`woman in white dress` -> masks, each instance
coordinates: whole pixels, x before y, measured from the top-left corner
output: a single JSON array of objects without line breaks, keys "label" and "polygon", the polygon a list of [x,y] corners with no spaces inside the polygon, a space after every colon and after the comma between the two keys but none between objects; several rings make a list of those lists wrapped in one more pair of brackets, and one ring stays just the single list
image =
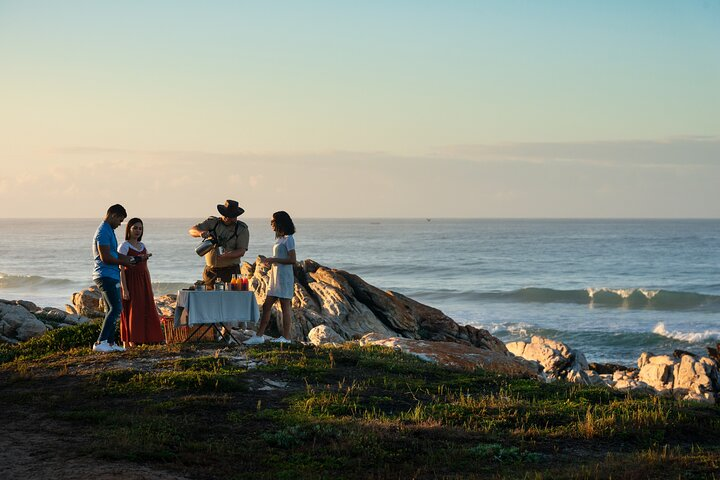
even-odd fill
[{"label": "woman in white dress", "polygon": [[276,238],[273,248],[273,257],[259,256],[261,262],[272,266],[270,274],[267,295],[262,307],[262,315],[259,327],[255,335],[243,343],[251,345],[264,343],[264,333],[269,322],[272,307],[276,300],[280,301],[282,316],[282,336],[271,341],[281,343],[291,343],[290,336],[292,317],[292,300],[294,293],[294,267],[296,260],[295,243],[294,239],[295,227],[291,217],[284,211],[278,211],[273,214],[271,221],[271,226],[275,232]]}]

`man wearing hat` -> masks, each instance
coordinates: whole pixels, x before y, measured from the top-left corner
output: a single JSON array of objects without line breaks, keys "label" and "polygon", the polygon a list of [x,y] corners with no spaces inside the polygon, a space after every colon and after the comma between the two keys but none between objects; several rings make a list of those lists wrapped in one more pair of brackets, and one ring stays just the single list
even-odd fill
[{"label": "man wearing hat", "polygon": [[207,286],[213,285],[218,277],[224,282],[230,282],[233,274],[239,274],[241,258],[246,253],[249,242],[249,230],[247,225],[236,218],[245,212],[235,200],[228,200],[222,205],[216,205],[221,218],[211,216],[204,221],[190,228],[188,233],[192,236],[205,238],[212,237],[217,241],[216,247],[205,255],[206,266],[203,272],[203,280]]}]

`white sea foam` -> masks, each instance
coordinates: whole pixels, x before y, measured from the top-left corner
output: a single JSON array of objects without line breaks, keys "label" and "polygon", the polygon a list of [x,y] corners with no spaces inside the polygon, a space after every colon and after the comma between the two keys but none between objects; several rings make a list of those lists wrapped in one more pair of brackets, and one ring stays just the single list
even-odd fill
[{"label": "white sea foam", "polygon": [[660,322],[654,327],[653,332],[654,333],[665,337],[690,343],[703,343],[712,340],[720,340],[720,331],[705,330],[704,332],[691,332],[669,331],[665,327],[664,323]]},{"label": "white sea foam", "polygon": [[638,292],[648,299],[652,299],[658,292],[658,290],[651,290],[640,288],[614,289],[602,287],[604,288],[587,288],[586,290],[591,300],[599,293],[613,294],[623,299],[627,299],[637,292]]}]

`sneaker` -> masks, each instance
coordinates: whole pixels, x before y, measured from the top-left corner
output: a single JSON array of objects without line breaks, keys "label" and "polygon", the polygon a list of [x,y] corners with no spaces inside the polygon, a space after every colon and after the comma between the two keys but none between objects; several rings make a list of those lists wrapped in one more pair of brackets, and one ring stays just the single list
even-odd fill
[{"label": "sneaker", "polygon": [[103,341],[93,345],[92,350],[96,352],[107,353],[116,351],[112,345],[110,345],[107,341]]},{"label": "sneaker", "polygon": [[271,342],[276,343],[280,343],[287,344],[292,343],[292,341],[288,339],[287,339],[283,336],[281,336],[277,338],[271,340]]},{"label": "sneaker", "polygon": [[115,351],[120,352],[124,352],[126,351],[125,347],[122,346],[117,344],[111,344],[111,348]]},{"label": "sneaker", "polygon": [[253,335],[253,336],[243,342],[243,344],[248,345],[257,345],[262,344],[266,341],[265,340],[264,336]]}]

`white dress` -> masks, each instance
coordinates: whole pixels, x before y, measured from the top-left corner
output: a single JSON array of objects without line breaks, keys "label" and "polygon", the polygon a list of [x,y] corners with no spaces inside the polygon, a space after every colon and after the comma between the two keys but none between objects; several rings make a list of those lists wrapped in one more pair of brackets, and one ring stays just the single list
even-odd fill
[{"label": "white dress", "polygon": [[[274,297],[292,299],[294,292],[294,273],[293,269],[294,265],[288,264],[273,264],[269,278],[268,295]],[[277,238],[273,247],[273,257],[284,259],[289,258],[289,251],[295,250],[295,243],[293,235],[288,235]]]}]

